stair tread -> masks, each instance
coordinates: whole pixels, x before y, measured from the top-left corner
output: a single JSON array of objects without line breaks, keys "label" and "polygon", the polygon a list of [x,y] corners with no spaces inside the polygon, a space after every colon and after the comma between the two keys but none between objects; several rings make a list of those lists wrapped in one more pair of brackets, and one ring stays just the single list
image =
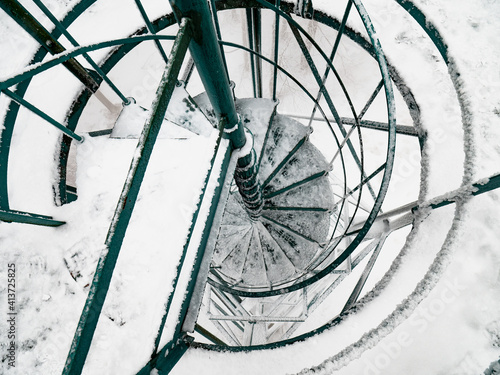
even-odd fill
[{"label": "stair tread", "polygon": [[251,230],[251,226],[249,225],[246,227],[242,226],[230,225],[225,225],[220,228],[217,240],[217,243],[212,256],[212,261],[215,266],[219,266],[233,250],[246,234]]},{"label": "stair tread", "polygon": [[214,127],[201,110],[193,99],[185,89],[184,87],[175,87],[172,97],[167,108],[166,119],[196,134],[207,136],[214,130]]},{"label": "stair tread", "polygon": [[[160,129],[158,139],[185,138],[189,138],[195,135],[210,136],[215,129],[183,87],[175,87],[165,115],[165,119]],[[117,138],[138,139],[150,114],[150,110],[146,109],[135,103],[131,103],[123,108],[111,132],[110,138]]]},{"label": "stair tread", "polygon": [[332,192],[328,177],[329,176],[324,176],[303,185],[297,187],[281,194],[265,200],[265,206],[272,207],[303,207],[324,209],[330,211],[334,209],[335,204],[332,198]]},{"label": "stair tread", "polygon": [[240,280],[246,260],[250,242],[253,237],[253,230],[249,230],[243,237],[239,236],[235,247],[231,249],[229,255],[222,261],[220,271],[225,275],[232,278],[236,281]]},{"label": "stair tread", "polygon": [[218,127],[218,122],[216,116],[206,92],[202,92],[194,97],[193,99],[195,103],[196,103],[198,107],[207,119],[211,122],[214,127]]},{"label": "stair tread", "polygon": [[230,194],[228,200],[226,204],[225,211],[221,224],[224,225],[250,225],[251,223],[245,210],[241,204],[237,200],[235,194]]},{"label": "stair tread", "polygon": [[276,174],[265,187],[263,192],[264,196],[290,186],[306,179],[318,173],[326,173],[330,167],[319,150],[315,146],[308,142],[305,142]]},{"label": "stair tread", "polygon": [[305,269],[315,255],[318,249],[317,244],[306,240],[301,237],[290,232],[283,228],[268,222],[262,222],[263,226],[268,230],[268,232],[284,252],[289,260],[290,260],[297,269]]},{"label": "stair tread", "polygon": [[296,121],[282,115],[276,114],[274,117],[264,149],[264,153],[261,161],[260,162],[259,177],[261,181],[265,181],[271,174],[294,148],[297,144],[309,134],[309,128]]},{"label": "stair tread", "polygon": [[286,280],[296,273],[295,267],[285,253],[263,225],[261,223],[257,223],[261,246],[265,262],[268,280],[274,283]]},{"label": "stair tread", "polygon": [[321,243],[325,241],[328,234],[329,224],[329,213],[325,212],[320,212],[306,211],[302,212],[294,211],[276,211],[266,210],[263,215],[296,232],[319,243]]},{"label": "stair tread", "polygon": [[266,133],[270,125],[277,103],[269,99],[257,98],[245,98],[243,99],[236,99],[235,103],[237,112],[242,118],[243,125],[249,129],[253,135],[254,139],[254,148],[256,152],[256,155],[260,155],[263,147]]},{"label": "stair tread", "polygon": [[267,275],[265,267],[264,259],[257,228],[253,227],[251,239],[249,244],[244,266],[241,274],[241,278],[243,282],[247,285],[267,285],[268,283]]}]

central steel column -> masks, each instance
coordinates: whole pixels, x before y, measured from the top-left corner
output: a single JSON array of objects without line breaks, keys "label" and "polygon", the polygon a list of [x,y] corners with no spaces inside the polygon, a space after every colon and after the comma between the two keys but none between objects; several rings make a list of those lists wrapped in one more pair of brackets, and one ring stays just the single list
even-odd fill
[{"label": "central steel column", "polygon": [[221,49],[217,39],[216,32],[211,13],[206,0],[169,0],[178,23],[184,17],[192,19],[193,37],[189,47],[190,52],[215,113],[226,135],[230,139],[233,149],[244,149],[243,153],[239,159],[235,176],[235,180],[249,214],[254,218],[259,216],[263,205],[261,189],[257,176],[255,150],[251,147],[244,147],[251,134],[245,135],[245,130],[237,113],[228,78],[224,66]]}]

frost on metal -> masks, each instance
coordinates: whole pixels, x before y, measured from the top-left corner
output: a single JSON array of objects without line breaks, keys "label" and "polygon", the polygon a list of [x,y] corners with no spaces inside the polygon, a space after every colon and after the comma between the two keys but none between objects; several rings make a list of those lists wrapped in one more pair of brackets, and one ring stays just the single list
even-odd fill
[{"label": "frost on metal", "polygon": [[[214,129],[212,125],[198,108],[196,104],[183,87],[176,87],[168,106],[165,116],[165,120],[160,129],[158,136],[159,139],[180,138],[190,138],[195,135],[210,136]],[[139,138],[145,123],[150,115],[150,111],[135,103],[124,106],[115,124],[111,134],[111,138]]]},{"label": "frost on metal", "polygon": [[259,99],[236,100],[236,105],[244,123],[254,137],[254,146],[258,157],[259,169],[258,176],[263,188],[264,207],[261,217],[255,219],[248,215],[237,192],[230,195],[222,221],[212,263],[212,267],[225,277],[229,283],[254,287],[268,287],[299,276],[310,263],[327,237],[330,225],[330,212],[334,203],[332,191],[326,176],[329,170],[329,165],[321,153],[308,140],[309,128],[287,117],[275,114],[275,103],[269,100]]}]

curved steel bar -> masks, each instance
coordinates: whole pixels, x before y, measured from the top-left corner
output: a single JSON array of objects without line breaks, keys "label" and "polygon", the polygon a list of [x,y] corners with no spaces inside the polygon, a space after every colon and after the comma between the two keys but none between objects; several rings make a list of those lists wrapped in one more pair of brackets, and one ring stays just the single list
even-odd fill
[{"label": "curved steel bar", "polygon": [[[8,184],[7,171],[12,135],[20,106],[16,102],[11,102],[4,120],[4,128],[1,133],[0,152],[0,207],[3,209],[9,209]],[[66,28],[77,19],[81,13],[98,0],[83,0],[75,5],[68,13],[62,22]],[[49,52],[41,46],[35,53],[29,64],[33,64],[41,62]],[[18,84],[13,92],[23,98],[30,84],[30,79],[29,79]],[[52,36],[57,39],[61,34],[59,30],[52,30]]]},{"label": "curved steel bar", "polygon": [[[386,60],[375,32],[372,24],[360,0],[353,2],[357,10],[361,17],[365,27],[369,35],[382,75],[386,87],[386,97],[388,104],[388,112],[389,133],[391,132],[390,128],[395,126],[395,108],[391,82]],[[334,74],[348,102],[357,125],[359,125],[359,120],[349,95],[341,79],[332,62],[328,58],[325,53],[309,34],[290,16],[278,8],[264,0],[255,0],[255,1],[279,14],[298,29],[307,38],[320,54],[326,62],[328,66]],[[389,137],[388,145],[388,162],[391,159],[389,155],[395,151],[395,137]],[[344,136],[346,133],[339,116],[333,110],[333,114]],[[353,149],[350,141],[348,141],[349,147],[360,169],[363,174],[363,168],[359,161]],[[375,203],[381,196],[385,197],[385,192],[380,191],[376,200],[374,196]],[[390,177],[390,174],[384,174],[384,177]],[[392,160],[388,166],[392,167]]]},{"label": "curved steel bar", "polygon": [[[375,32],[368,15],[362,4],[359,0],[353,0],[354,3],[360,15],[367,30],[378,61],[382,77],[386,83],[385,88],[388,111],[388,148],[384,175],[379,193],[371,211],[362,228],[346,249],[329,265],[325,268],[309,278],[288,287],[262,292],[236,291],[231,289],[233,293],[243,297],[252,297],[271,296],[286,293],[300,289],[317,281],[326,276],[343,263],[352,253],[361,242],[368,232],[380,209],[388,188],[394,158],[395,146],[395,107],[389,70],[379,42],[375,36]],[[265,2],[264,0],[254,0],[262,5],[278,13],[292,23],[309,39],[331,68],[333,73],[337,76],[338,74],[332,64],[318,45],[291,17],[273,5]],[[357,122],[357,117],[351,102],[351,108]],[[272,63],[269,59],[265,59],[267,62]],[[231,288],[227,288],[228,293]]]},{"label": "curved steel bar", "polygon": [[[259,54],[255,51],[251,49],[233,42],[219,41],[220,44],[230,47],[237,48],[244,50],[249,53],[256,55],[260,59],[274,66],[278,70],[284,74],[294,82],[313,102],[320,110],[322,116],[324,120],[327,124],[331,132],[334,137],[338,147],[341,149],[341,144],[337,136],[334,131],[330,121],[327,117],[321,105],[316,100],[312,94],[297,80],[292,74],[278,64],[263,55]],[[343,169],[345,171],[344,157],[341,157],[342,161]],[[346,180],[346,176],[344,175],[344,176]]]},{"label": "curved steel bar", "polygon": [[[337,148],[339,153],[346,143],[354,159],[360,170],[360,184],[366,177],[364,169],[364,153],[363,140],[360,125],[357,117],[354,118],[354,127],[348,132],[344,129],[342,118],[340,117],[330,96],[324,85],[324,81],[322,80],[311,56],[296,27],[289,23],[291,29],[315,78],[317,83],[320,88],[320,92],[323,93],[327,103],[344,138],[341,145]],[[358,133],[358,137],[360,145],[360,149],[361,159],[359,159],[352,143],[349,137],[351,133],[355,128]],[[355,207],[355,209],[347,226],[348,228],[352,223],[357,213],[361,201],[362,191],[361,189],[358,197],[358,201]],[[349,189],[345,179],[344,182],[344,197]],[[369,183],[368,187],[373,198],[376,199],[375,194]],[[335,228],[329,241],[331,241],[335,233],[337,226]],[[343,83],[340,79],[339,83],[343,86]],[[318,96],[317,101],[319,102]]]},{"label": "curved steel bar", "polygon": [[[57,64],[62,62],[74,56],[76,56],[84,52],[116,45],[121,44],[134,43],[135,41],[136,44],[142,41],[150,39],[173,39],[173,37],[167,36],[160,36],[146,35],[148,36],[135,37],[108,42],[103,42],[95,45],[79,48],[64,54],[64,55],[50,61],[45,64],[43,68],[39,67],[29,71],[21,74],[11,79],[21,79],[21,76],[32,76],[43,70],[50,68],[49,64]],[[346,180],[345,173],[345,167],[344,170],[344,181]],[[315,99],[310,95],[309,95],[313,101]],[[339,145],[338,139],[336,139],[337,145]],[[272,64],[272,61],[266,61],[268,62]],[[253,53],[255,51],[248,51]],[[303,30],[306,36],[308,36]],[[295,80],[297,84],[299,82]],[[323,112],[323,116],[326,118]],[[329,124],[330,128],[332,126]]]},{"label": "curved steel bar", "polygon": [[[66,175],[69,151],[71,146],[70,139],[64,136],[62,137],[59,153],[58,179],[54,184],[54,190],[56,193],[57,204],[64,204],[68,202]],[[91,96],[86,90],[82,90],[75,100],[67,116],[67,122],[68,128],[75,130],[79,121],[81,115]],[[101,64],[101,70],[108,74],[124,56],[125,57],[137,44],[125,44],[116,47],[111,51]],[[156,33],[169,27],[176,23],[173,13],[169,13],[153,21],[152,26]],[[145,26],[131,34],[131,36],[145,35],[148,31]]]},{"label": "curved steel bar", "polygon": [[[387,167],[378,196],[375,200],[371,213],[365,223],[365,226],[353,242],[360,242],[368,230],[381,207],[384,198],[387,191],[394,159],[395,147],[395,107],[389,71],[383,52],[370,19],[360,0],[353,2],[364,24],[370,38],[374,51],[385,85],[386,96],[388,111],[388,136],[387,159]],[[341,79],[333,65],[324,52],[309,34],[295,21],[288,15],[273,5],[262,0],[254,0],[262,5],[278,13],[297,28],[312,44],[321,55],[329,67],[336,77],[349,104],[354,117],[355,122],[359,127],[359,121],[348,93]],[[345,137],[346,133],[341,121],[335,117],[338,125]],[[362,163],[357,162],[363,175]],[[353,156],[356,160],[358,158],[350,146]],[[363,148],[361,144],[361,152]]]},{"label": "curved steel bar", "polygon": [[[327,323],[318,328],[306,333],[290,339],[268,344],[252,346],[243,346],[239,347],[214,345],[208,344],[194,343],[190,346],[194,349],[201,348],[205,350],[210,350],[230,352],[247,352],[257,350],[261,350],[279,348],[300,342],[320,334],[325,331],[339,324],[350,314],[355,314],[366,306],[364,303],[359,305],[354,305],[348,312],[344,312]],[[405,0],[394,0],[404,7],[411,15],[429,35],[440,52],[443,56],[444,62],[449,66],[452,62],[447,55],[447,48],[442,37],[433,24],[427,21],[419,9],[415,7],[411,1]],[[458,94],[458,100],[465,110],[468,107]],[[456,89],[458,93],[459,87],[455,81],[456,77],[451,77]],[[420,24],[419,19],[426,21]],[[419,13],[422,17],[418,18]],[[414,16],[415,13],[418,17]]]},{"label": "curved steel bar", "polygon": [[[335,76],[348,103],[355,121],[359,125],[358,117],[350,96],[340,76],[334,66],[332,61],[330,61],[323,50],[309,34],[290,16],[271,4],[267,3],[263,0],[254,0],[263,5],[267,4],[267,7],[286,19],[290,26],[292,26],[298,30],[306,37],[321,55]],[[343,136],[345,137],[347,133],[342,123],[342,120],[326,91],[324,93],[331,111]],[[361,179],[363,179],[363,165],[364,167],[363,158],[359,159],[355,150],[350,140],[348,140],[347,143],[352,155],[362,174]],[[324,88],[320,82],[321,78],[315,76],[320,87],[320,92]],[[370,189],[373,199],[376,200],[374,191]],[[344,193],[347,187],[344,185]],[[361,146],[361,153],[363,153],[363,149]]]},{"label": "curved steel bar", "polygon": [[[328,124],[335,139],[336,144],[340,149],[340,143],[321,105],[316,100],[314,96],[290,73],[285,69],[270,59],[262,55],[257,54],[256,52],[244,46],[231,42],[219,41],[220,44],[230,47],[242,49],[249,53],[257,55],[261,59],[266,62],[277,67],[277,69],[284,74],[290,79],[312,100],[319,110],[322,116]],[[250,292],[246,296],[244,291],[235,290],[235,285],[227,285],[215,284],[215,281],[209,279],[209,283],[212,285],[217,285],[221,290],[242,296],[262,297],[276,295],[289,292],[283,288],[279,289],[274,289],[271,291],[256,291]],[[343,154],[341,150],[341,157],[344,181],[347,180],[345,163]],[[341,211],[346,203],[344,199],[341,206]],[[304,284],[304,281],[301,281],[301,288],[310,283]],[[302,276],[292,282],[299,280],[304,277]],[[338,225],[339,217],[336,225]],[[295,290],[300,288],[297,286]]]},{"label": "curved steel bar", "polygon": [[65,62],[77,56],[90,52],[105,48],[128,44],[133,44],[137,45],[141,42],[149,40],[174,40],[176,36],[166,35],[158,35],[154,35],[132,36],[133,37],[119,39],[97,43],[86,46],[81,46],[57,55],[52,59],[42,63],[38,63],[30,66],[26,70],[0,82],[0,90],[19,83],[53,67]]},{"label": "curved steel bar", "polygon": [[[349,137],[349,132],[346,131],[342,120],[330,95],[325,86],[325,79],[321,77],[310,53],[301,36],[297,27],[293,24],[288,22],[290,28],[302,52],[319,87],[319,91],[322,95],[317,95],[317,100],[319,101],[323,95],[329,107],[342,134],[351,153],[353,158],[361,172],[360,179],[361,181],[365,177],[364,166],[364,153],[363,142],[359,124],[358,117],[354,111],[351,99],[347,93],[346,98],[353,112],[354,118],[358,132],[358,136],[360,144],[360,151],[361,157],[359,157]],[[339,75],[334,72],[337,78],[337,80],[345,95],[347,91],[343,82]],[[370,184],[367,184],[368,188],[373,199],[375,200],[376,196],[375,192]],[[345,22],[347,17],[347,12],[344,17],[341,29],[345,26]],[[348,186],[344,185],[344,195],[346,192]],[[326,73],[330,71],[329,66],[328,65]],[[340,39],[337,36],[336,45]],[[336,47],[334,45],[334,52],[336,51]],[[313,37],[308,36],[308,40]],[[325,73],[324,78],[328,75]],[[333,59],[331,58],[331,62],[333,63]],[[312,120],[308,122],[311,124]],[[334,56],[333,52],[331,56]],[[349,2],[351,5],[351,0]]]}]

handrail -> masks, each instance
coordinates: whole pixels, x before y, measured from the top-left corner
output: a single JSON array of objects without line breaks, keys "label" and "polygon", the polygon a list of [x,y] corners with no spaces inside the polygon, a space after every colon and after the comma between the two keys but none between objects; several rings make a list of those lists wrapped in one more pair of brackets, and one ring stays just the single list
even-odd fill
[{"label": "handrail", "polygon": [[[133,36],[129,38],[112,41],[117,43],[115,45],[109,41],[95,44],[90,46],[78,48],[59,55],[55,58],[46,63],[40,64],[34,67],[32,65],[28,70],[8,79],[0,84],[7,84],[5,82],[16,82],[9,85],[10,86],[31,78],[38,73],[70,59],[72,57],[78,56],[83,54],[86,48],[91,48],[85,51],[92,51],[107,47],[138,43],[147,40],[153,40],[156,42],[163,39],[171,39],[175,38],[171,36],[153,35],[147,35],[143,36]],[[273,65],[277,71],[278,65],[276,60]],[[248,51],[251,53],[255,56],[255,51]],[[220,42],[221,46],[226,42]],[[51,62],[55,65],[50,65]]]},{"label": "handrail", "polygon": [[176,85],[178,75],[191,38],[190,20],[184,19],[173,46],[170,59],[160,83],[150,116],[140,136],[134,156],[106,238],[105,248],[99,260],[84,308],[81,315],[63,371],[63,375],[77,375],[81,374],[103,306],[110,284],[112,276],[127,228],[129,223],[154,145],[164,119],[168,104]]},{"label": "handrail", "polygon": [[[395,139],[395,106],[388,66],[384,56],[370,20],[363,6],[359,0],[352,1],[359,13],[367,30],[373,46],[375,55],[378,60],[385,88],[388,108],[388,143],[386,160],[382,182],[378,195],[363,227],[339,257],[323,269],[307,278],[285,287],[275,287],[271,290],[265,291],[236,290],[232,287],[218,284],[220,288],[227,291],[231,290],[242,297],[272,296],[297,290],[313,283],[326,276],[343,263],[362,241],[368,232],[380,209],[388,187],[394,159]],[[359,129],[359,120],[345,87],[333,64],[327,57],[320,47],[302,27],[286,13],[265,0],[254,0],[258,4],[271,10],[283,17],[306,37],[320,54],[337,78],[350,105],[356,123]],[[364,174],[362,164],[360,166],[362,174],[360,184],[361,189],[364,181],[370,181]],[[347,227],[353,223],[355,214],[351,218]],[[347,195],[347,185],[344,184],[344,195]],[[342,123],[338,119],[337,124],[342,130]],[[257,51],[246,50],[257,56]],[[219,41],[223,44],[236,46],[233,44]],[[264,59],[269,63],[274,64],[270,59]],[[359,193],[358,200],[357,209],[361,195]],[[344,136],[347,134],[344,129]],[[342,209],[345,202],[343,200]]]},{"label": "handrail", "polygon": [[173,40],[177,37],[170,35],[150,35],[131,36],[127,38],[123,38],[77,47],[55,55],[47,61],[30,65],[28,68],[19,73],[15,74],[0,81],[0,90],[17,84],[25,80],[32,78],[38,74],[78,56],[82,55],[86,53],[106,48],[129,44],[138,44],[144,41],[153,40]]}]

